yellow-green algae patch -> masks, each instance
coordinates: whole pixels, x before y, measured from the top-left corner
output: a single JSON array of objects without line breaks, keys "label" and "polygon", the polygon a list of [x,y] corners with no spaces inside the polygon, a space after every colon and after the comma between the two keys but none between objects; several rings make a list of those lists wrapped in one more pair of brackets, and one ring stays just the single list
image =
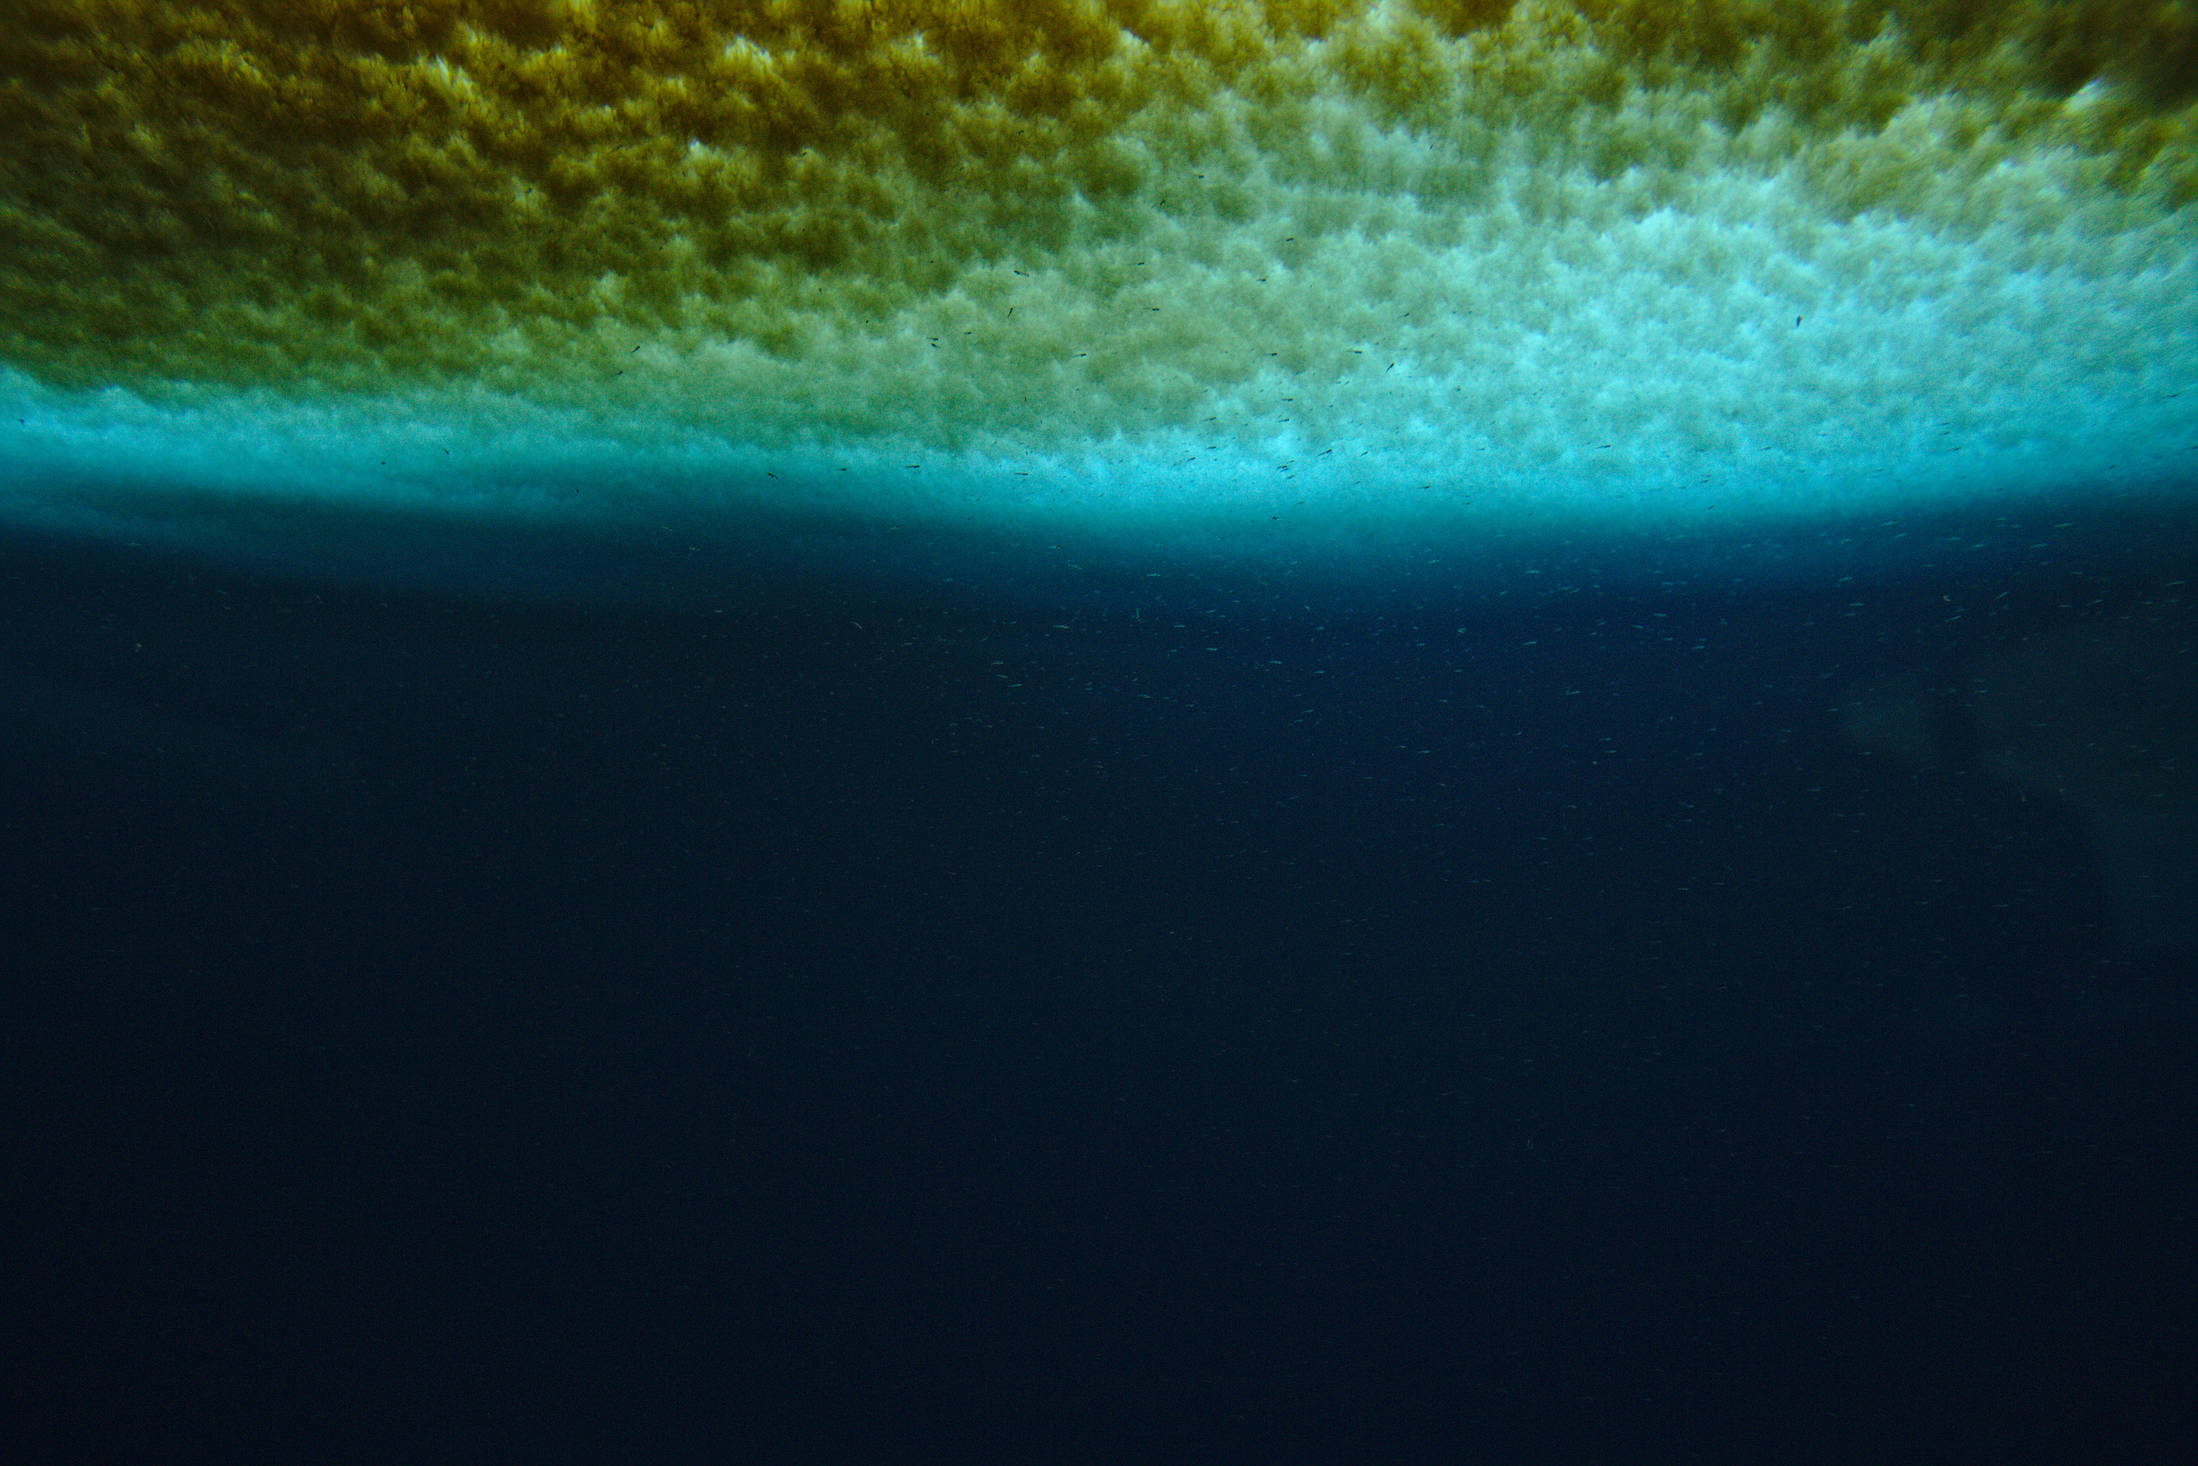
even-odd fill
[{"label": "yellow-green algae patch", "polygon": [[[1561,459],[1595,402],[1568,369],[1627,371],[1623,418],[1715,454],[1757,403],[1667,399],[1638,367],[1661,351],[1741,353],[1766,398],[1866,391],[1869,353],[1952,297],[1956,316],[2018,309],[1998,283],[1963,297],[1964,279],[2032,272],[2062,293],[2153,273],[2161,300],[2183,287],[2198,189],[2198,7],[2176,0],[2008,4],[1979,0],[1216,3],[1212,0],[791,0],[720,4],[17,1],[0,40],[0,359],[53,389],[120,385],[153,400],[213,386],[300,398],[502,394],[606,423],[715,434],[756,447],[887,442],[1032,453],[1156,435],[1347,437],[1378,415],[1407,438],[1460,423],[1529,462]],[[1850,339],[1829,358],[1770,341],[1770,311],[1846,313]],[[1734,342],[1734,291],[1760,296],[1762,341]],[[2014,348],[2053,312],[1972,326]],[[2128,341],[2084,346],[2111,371]],[[1690,326],[1691,294],[1726,300]]]}]

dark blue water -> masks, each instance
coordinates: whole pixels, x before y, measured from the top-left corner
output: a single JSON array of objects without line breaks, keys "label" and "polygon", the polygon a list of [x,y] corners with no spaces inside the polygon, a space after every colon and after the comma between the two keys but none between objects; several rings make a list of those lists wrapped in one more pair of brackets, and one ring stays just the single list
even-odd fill
[{"label": "dark blue water", "polygon": [[1590,573],[1310,582],[1271,572],[1092,573],[1041,555],[993,578],[866,580],[729,568],[617,599],[376,587],[18,538],[0,557],[0,880],[7,1432],[23,1460],[2191,1460],[2198,1443],[2198,953],[2124,941],[2082,818],[1988,774],[1957,732],[1929,768],[1865,752],[1839,710],[1878,678],[1908,674],[1951,728],[1966,667],[2054,626],[2108,626],[2179,591],[2180,555],[2137,536],[2077,555],[1915,558],[1875,577],[1702,575],[1606,588]]}]

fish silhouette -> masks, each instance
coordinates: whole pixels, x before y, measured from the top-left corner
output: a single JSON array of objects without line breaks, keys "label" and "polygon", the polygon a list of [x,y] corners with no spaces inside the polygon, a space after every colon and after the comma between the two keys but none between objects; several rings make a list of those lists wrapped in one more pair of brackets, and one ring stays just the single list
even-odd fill
[{"label": "fish silhouette", "polygon": [[2085,829],[2121,946],[2142,952],[2185,947],[2198,940],[2198,617],[2176,596],[2160,596],[2110,619],[2070,620],[1975,657],[1951,683],[1908,673],[1875,684],[1843,709],[1843,726],[1859,746],[1917,774],[1972,774],[2073,813]]}]

